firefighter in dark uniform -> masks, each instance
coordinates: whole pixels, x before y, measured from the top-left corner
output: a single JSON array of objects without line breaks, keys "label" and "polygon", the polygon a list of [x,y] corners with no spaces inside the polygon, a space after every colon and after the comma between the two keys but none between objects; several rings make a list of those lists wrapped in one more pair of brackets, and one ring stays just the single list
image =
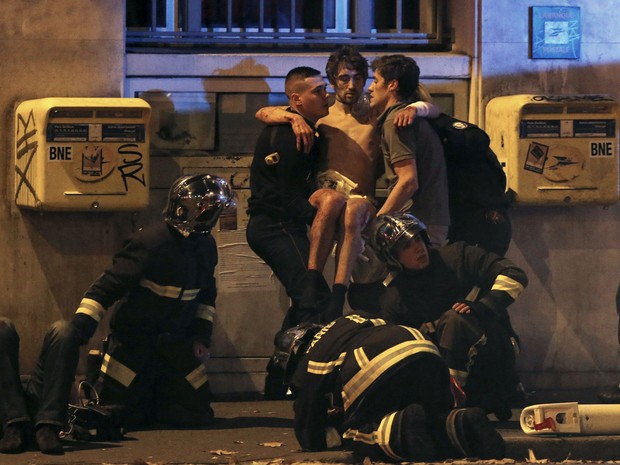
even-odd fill
[{"label": "firefighter in dark uniform", "polygon": [[85,293],[72,322],[80,329],[84,342],[91,337],[107,308],[121,300],[110,320],[111,331],[101,367],[102,383],[100,398],[103,403],[123,404],[125,421],[128,426],[137,426],[155,422],[183,426],[201,426],[212,421],[213,412],[210,406],[210,389],[203,361],[208,358],[215,310],[216,288],[214,273],[218,258],[216,243],[210,232],[222,210],[232,203],[232,194],[228,184],[223,179],[210,175],[187,175],[177,180],[170,189],[168,204],[164,212],[164,221],[137,232],[114,257],[112,267],[104,272]]},{"label": "firefighter in dark uniform", "polygon": [[436,346],[419,331],[413,328],[388,324],[382,319],[368,317],[360,313],[341,317],[324,327],[306,325],[281,333],[278,338],[279,358],[292,375],[291,386],[295,394],[294,411],[295,434],[302,448],[315,451],[341,446],[352,449],[359,460],[367,457],[376,460],[407,461],[429,461],[454,457],[502,458],[505,453],[504,441],[488,420],[483,410],[478,408],[454,408],[454,398],[451,392],[449,372]]},{"label": "firefighter in dark uniform", "polygon": [[230,188],[224,180],[210,175],[181,176],[171,187],[163,221],[135,233],[114,257],[112,267],[105,271],[86,292],[72,321],[56,321],[47,334],[33,375],[23,388],[20,383],[18,361],[19,337],[13,323],[5,318],[0,319],[0,414],[4,432],[0,445],[1,453],[18,453],[24,449],[33,428],[38,447],[43,453],[58,454],[64,452],[58,435],[66,421],[68,400],[79,357],[80,345],[88,343],[107,308],[120,301],[111,321],[112,332],[102,366],[103,380],[102,403],[124,404],[128,422],[141,423],[154,421],[193,426],[208,423],[212,418],[209,386],[202,360],[206,360],[209,350],[216,293],[214,270],[217,263],[217,251],[214,239],[209,233],[222,211],[232,200]]},{"label": "firefighter in dark uniform", "polygon": [[382,317],[394,323],[407,325],[424,330],[437,345],[448,365],[452,376],[463,388],[467,396],[467,405],[480,406],[503,420],[510,418],[510,407],[522,397],[523,390],[515,370],[515,363],[518,350],[518,339],[511,325],[507,307],[516,300],[527,284],[526,274],[510,260],[478,247],[459,242],[436,248],[430,248],[424,224],[412,215],[403,212],[379,216],[371,233],[370,242],[376,252],[392,271],[383,283],[376,283],[371,293]]}]

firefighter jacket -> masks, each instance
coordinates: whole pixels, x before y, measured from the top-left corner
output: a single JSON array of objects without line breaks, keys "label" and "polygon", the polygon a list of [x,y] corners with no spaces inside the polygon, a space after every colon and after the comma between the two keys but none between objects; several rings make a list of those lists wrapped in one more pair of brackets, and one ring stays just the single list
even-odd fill
[{"label": "firefighter jacket", "polygon": [[380,299],[381,316],[392,322],[418,328],[422,323],[435,321],[456,302],[466,300],[481,308],[492,312],[503,319],[507,317],[506,307],[515,301],[528,283],[526,274],[510,260],[475,246],[470,246],[463,242],[458,242],[435,249],[429,249],[430,263],[425,269],[418,271],[403,270],[387,286]]},{"label": "firefighter jacket", "polygon": [[294,372],[292,386],[296,394],[294,405],[295,417],[294,424],[296,436],[301,446],[307,450],[320,450],[339,444],[340,435],[347,429],[377,415],[380,419],[386,412],[373,412],[372,401],[362,405],[364,399],[378,389],[382,389],[381,394],[389,399],[390,391],[379,382],[386,379],[423,357],[431,357],[444,366],[436,347],[417,330],[403,326],[389,325],[382,319],[368,319],[359,314],[351,314],[333,321],[316,334]]},{"label": "firefighter jacket", "polygon": [[217,261],[217,250],[215,241],[211,234],[191,234],[186,238],[162,221],[148,228],[141,229],[126,241],[123,248],[114,256],[112,266],[97,279],[86,292],[77,310],[73,321],[83,334],[83,340],[92,337],[97,325],[109,307],[118,302],[110,323],[113,332],[133,337],[165,334],[179,338],[190,338],[209,347],[211,338],[216,294],[214,271]]}]

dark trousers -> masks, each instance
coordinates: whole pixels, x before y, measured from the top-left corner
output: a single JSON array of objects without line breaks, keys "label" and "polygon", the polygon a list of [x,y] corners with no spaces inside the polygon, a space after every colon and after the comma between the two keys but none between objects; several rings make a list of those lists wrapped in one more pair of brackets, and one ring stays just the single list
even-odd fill
[{"label": "dark trousers", "polygon": [[19,369],[19,347],[20,339],[13,323],[8,318],[0,318],[0,417],[3,425],[21,422],[31,422],[36,426],[44,424],[50,424],[62,427],[66,424],[67,406],[79,357],[80,339],[70,323],[65,321],[55,322],[45,336],[42,348],[33,374],[24,385],[20,382]]},{"label": "dark trousers", "polygon": [[102,403],[119,405],[123,407],[125,425],[134,427],[157,423],[185,427],[203,426],[210,423],[213,418],[213,411],[210,406],[212,398],[210,386],[204,366],[194,355],[192,341],[185,339],[174,338],[167,334],[153,335],[118,335],[114,333],[109,336],[107,350],[101,367],[102,383],[100,398]]},{"label": "dark trousers", "polygon": [[[493,411],[503,407],[508,407],[513,401],[519,381],[515,366],[518,347],[518,340],[508,320],[504,322],[499,316],[490,316],[486,318],[477,318],[472,315],[461,315],[451,309],[443,314],[435,324],[437,332],[430,335],[438,347],[451,372],[463,386],[467,396],[468,406],[478,406]],[[466,374],[466,383],[459,375]]]},{"label": "dark trousers", "polygon": [[[422,415],[420,420],[432,436],[443,436],[443,422],[455,403],[450,390],[449,374],[444,361],[435,355],[422,354],[396,368],[393,373],[384,376],[374,383],[356,406],[346,413],[346,419],[342,429],[348,432],[344,435],[352,439],[351,446],[357,457],[367,456],[375,460],[396,459],[400,461],[419,458],[418,452],[413,444],[416,432],[410,429],[412,418],[405,420],[408,415]],[[364,439],[369,436],[380,439],[375,443],[369,443]],[[412,405],[418,405],[423,410],[412,410]]]},{"label": "dark trousers", "polygon": [[[314,315],[307,315],[299,309],[299,303],[303,295],[305,276],[306,278],[310,243],[308,238],[306,225],[290,221],[285,223],[265,214],[255,214],[250,217],[246,232],[247,240],[250,247],[272,270],[285,289],[292,302],[281,329],[287,329],[310,319]],[[324,298],[325,305],[320,307],[324,309],[330,296],[326,294]]]}]

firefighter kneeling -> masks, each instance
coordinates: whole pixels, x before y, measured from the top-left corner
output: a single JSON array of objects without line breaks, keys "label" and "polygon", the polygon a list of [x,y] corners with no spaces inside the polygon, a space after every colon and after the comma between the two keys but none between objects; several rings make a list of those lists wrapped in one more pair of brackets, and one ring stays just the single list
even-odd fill
[{"label": "firefighter kneeling", "polygon": [[436,346],[414,328],[388,324],[382,319],[366,317],[362,314],[352,314],[337,319],[326,326],[310,325],[292,328],[277,335],[275,360],[285,372],[295,396],[295,432],[300,445],[307,450],[321,450],[342,445],[353,450],[357,457],[399,461],[424,461],[460,457],[477,457],[481,459],[496,459],[504,457],[505,447],[503,439],[492,426],[483,410],[478,408],[454,408],[449,371]]},{"label": "firefighter kneeling", "polygon": [[353,309],[373,312],[387,321],[420,329],[436,344],[453,377],[464,390],[467,396],[466,406],[479,407],[495,414],[499,420],[508,420],[511,415],[511,408],[519,406],[524,400],[523,390],[515,368],[516,357],[519,348],[518,339],[512,327],[507,309],[519,296],[528,283],[526,273],[507,258],[463,242],[457,242],[435,248],[430,246],[425,225],[413,215],[406,213],[392,213],[378,216],[371,229],[369,243],[379,258],[385,262],[390,274],[380,282],[368,284],[352,284],[349,291],[349,303]]}]

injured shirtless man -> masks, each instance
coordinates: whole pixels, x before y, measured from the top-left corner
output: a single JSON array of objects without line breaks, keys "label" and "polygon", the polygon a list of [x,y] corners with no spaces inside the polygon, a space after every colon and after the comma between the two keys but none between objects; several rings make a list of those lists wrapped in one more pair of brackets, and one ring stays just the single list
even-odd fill
[{"label": "injured shirtless man", "polygon": [[[329,109],[329,114],[317,121],[320,149],[320,171],[317,178],[318,188],[308,200],[318,210],[310,231],[310,250],[308,262],[308,271],[302,307],[316,308],[318,291],[329,287],[323,276],[324,267],[336,240],[336,269],[330,302],[327,309],[322,309],[322,322],[328,322],[342,315],[345,298],[355,264],[364,249],[362,232],[376,215],[375,192],[376,181],[384,168],[379,147],[379,135],[375,128],[375,115],[372,115],[364,91],[364,86],[368,77],[368,62],[356,49],[346,46],[330,55],[326,67],[326,75],[335,93],[335,100]],[[259,110],[256,115],[257,119],[267,124],[290,123],[297,137],[298,148],[308,152],[314,140],[314,129],[308,126],[300,116],[287,111],[284,107],[266,107]],[[413,103],[399,114],[394,123],[397,127],[410,125],[415,117],[436,117],[440,112],[439,108],[431,103],[421,101]],[[342,194],[340,201],[334,199],[333,189]]]}]

